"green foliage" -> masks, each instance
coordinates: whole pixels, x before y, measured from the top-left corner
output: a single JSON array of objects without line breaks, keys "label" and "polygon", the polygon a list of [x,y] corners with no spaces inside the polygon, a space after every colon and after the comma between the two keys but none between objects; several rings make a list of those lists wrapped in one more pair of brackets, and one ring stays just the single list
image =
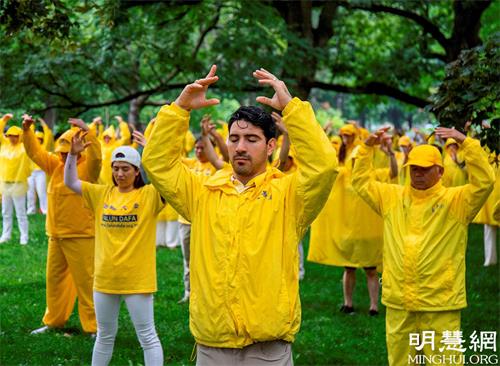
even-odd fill
[{"label": "green foliage", "polygon": [[63,38],[68,37],[71,29],[76,24],[70,19],[71,13],[70,8],[75,1],[70,2],[58,0],[0,0],[0,24],[4,24],[7,34],[13,34],[26,29],[41,37],[48,38]]},{"label": "green foliage", "polygon": [[[453,126],[463,129],[466,121],[471,121],[473,126],[478,126],[479,136],[482,142],[493,151],[499,152],[500,120],[500,33],[496,33],[483,45],[467,51],[463,51],[458,59],[447,66],[446,71],[446,76],[438,91],[433,97],[433,104],[431,109],[443,126]],[[487,120],[492,128],[483,128],[482,123]]]},{"label": "green foliage", "polygon": [[[139,122],[146,124],[159,108],[148,106],[147,102],[163,103],[174,99],[183,85],[200,77],[216,62],[220,79],[213,91],[220,96],[247,104],[254,103],[255,96],[264,93],[252,77],[252,71],[259,67],[265,67],[286,81],[294,95],[299,95],[313,79],[328,84],[339,84],[354,88],[374,82],[382,82],[407,94],[426,100],[444,76],[444,62],[434,55],[444,55],[444,48],[417,24],[406,18],[383,12],[375,12],[356,9],[360,5],[380,4],[411,12],[428,19],[448,38],[453,32],[453,1],[408,0],[346,1],[341,3],[333,18],[333,33],[325,47],[314,47],[312,41],[287,23],[285,15],[279,12],[276,1],[205,0],[188,2],[172,1],[131,2],[116,0],[83,1],[69,0],[0,0],[0,85],[0,113],[15,111],[16,118],[25,110],[38,116],[53,106],[58,112],[58,123],[64,123],[68,117],[80,116],[89,121],[96,115],[128,115],[130,101],[139,96],[144,98]],[[422,113],[385,96],[364,94],[351,96],[342,111],[343,115],[356,119],[368,119],[373,123],[386,118],[386,111],[399,108],[409,115]],[[499,26],[495,14],[489,8],[482,19],[482,36]],[[321,18],[322,2],[314,2],[311,22],[315,28]],[[310,96],[323,95],[325,101],[338,95],[330,91],[320,92],[313,89]],[[491,8],[498,9],[498,1]]]}]

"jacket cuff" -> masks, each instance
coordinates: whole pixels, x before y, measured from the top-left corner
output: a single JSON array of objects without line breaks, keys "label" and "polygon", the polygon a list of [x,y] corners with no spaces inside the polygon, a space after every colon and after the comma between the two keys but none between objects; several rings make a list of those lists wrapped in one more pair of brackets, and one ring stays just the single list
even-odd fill
[{"label": "jacket cuff", "polygon": [[180,107],[173,102],[173,103],[170,104],[169,109],[170,109],[175,113],[183,117],[188,117],[190,116],[190,112]]},{"label": "jacket cuff", "polygon": [[369,146],[364,143],[364,142],[359,146],[358,150],[358,154],[367,155],[372,154],[374,150],[374,146]]},{"label": "jacket cuff", "polygon": [[291,100],[290,100],[283,110],[282,113],[283,117],[286,115],[290,114],[296,107],[300,106],[300,105],[302,102],[299,98],[295,97]]},{"label": "jacket cuff", "polygon": [[462,144],[462,147],[465,149],[469,149],[471,146],[479,144],[479,141],[476,139],[470,137],[466,137]]}]

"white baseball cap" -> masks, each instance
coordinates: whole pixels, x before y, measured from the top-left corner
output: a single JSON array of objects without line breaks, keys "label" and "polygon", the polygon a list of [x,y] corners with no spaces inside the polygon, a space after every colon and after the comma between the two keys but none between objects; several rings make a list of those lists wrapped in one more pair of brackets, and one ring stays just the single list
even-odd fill
[{"label": "white baseball cap", "polygon": [[140,169],[141,162],[141,158],[139,152],[135,149],[129,146],[121,146],[113,150],[112,156],[111,163],[118,162],[126,162]]}]

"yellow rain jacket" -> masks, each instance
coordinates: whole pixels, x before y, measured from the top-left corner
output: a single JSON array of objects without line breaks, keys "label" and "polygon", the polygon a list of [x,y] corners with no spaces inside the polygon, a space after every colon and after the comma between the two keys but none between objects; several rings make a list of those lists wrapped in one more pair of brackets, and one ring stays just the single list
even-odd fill
[{"label": "yellow rain jacket", "polygon": [[130,144],[130,140],[131,136],[127,123],[123,122],[119,123],[120,134],[120,138],[116,139],[115,135],[115,131],[113,126],[108,127],[103,133],[101,137],[108,136],[112,139],[107,143],[102,139],[100,139],[101,143],[102,161],[102,165],[99,177],[99,184],[113,185],[112,176],[112,172],[111,163],[112,153],[116,148],[121,146]]},{"label": "yellow rain jacket", "polygon": [[353,187],[370,206],[382,216],[384,222],[383,273],[383,284],[382,303],[388,307],[410,311],[437,311],[456,310],[466,307],[465,272],[465,254],[467,242],[467,228],[493,188],[494,174],[487,161],[487,157],[477,140],[466,138],[462,145],[469,172],[469,184],[460,187],[446,188],[439,182],[427,190],[417,190],[409,186],[394,185],[375,182],[369,174],[374,149],[363,145],[359,151],[358,160],[353,171]]},{"label": "yellow rain jacket", "polygon": [[26,153],[23,143],[23,136],[22,131],[19,137],[19,141],[16,145],[12,145],[8,138],[4,136],[3,131],[5,124],[4,120],[0,118],[0,194],[6,194],[14,196],[21,196],[26,194],[28,188],[27,184],[27,180],[32,171],[32,164]]},{"label": "yellow rain jacket", "polygon": [[[94,216],[91,210],[85,207],[82,197],[72,191],[64,185],[64,162],[58,154],[49,153],[42,148],[36,138],[32,130],[25,132],[24,145],[29,156],[35,163],[51,177],[47,190],[48,196],[48,208],[46,222],[46,231],[48,236],[56,238],[94,237]],[[99,175],[101,163],[101,156],[100,145],[93,132],[86,135],[86,140],[92,143],[86,150],[86,155],[79,158],[77,163],[78,175],[79,179],[90,182],[96,182]]]},{"label": "yellow rain jacket", "polygon": [[[377,267],[380,271],[382,262],[382,246],[383,242],[382,221],[380,217],[354,190],[351,183],[351,160],[346,166],[339,169],[339,173],[328,200],[323,209],[311,226],[311,236],[308,260],[314,262],[329,265],[360,268],[365,267]],[[384,173],[388,176],[388,170],[384,169]],[[372,169],[372,175],[377,175]]]},{"label": "yellow rain jacket", "polygon": [[[447,152],[446,147],[449,143],[447,142],[444,149],[443,156],[443,162],[444,172],[442,178],[442,182],[443,186],[448,187],[454,187],[464,185],[467,183],[467,170],[465,165],[463,166],[458,165],[452,158],[450,154]],[[462,151],[460,148],[457,154],[457,159],[461,164],[464,160]]]},{"label": "yellow rain jacket", "polygon": [[[196,139],[192,132],[189,130],[185,133],[185,137],[183,146],[184,152],[183,150],[183,155],[186,156],[194,147]],[[144,136],[147,142],[148,141],[149,141],[150,136],[154,126],[155,121],[154,120],[149,123],[148,124],[144,132]]]},{"label": "yellow rain jacket", "polygon": [[158,114],[155,127],[143,155],[143,164],[152,182],[166,200],[182,215],[192,222],[190,267],[191,271],[190,328],[197,343],[211,347],[240,348],[256,342],[282,339],[292,343],[300,326],[301,311],[298,284],[298,244],[305,231],[325,203],[336,175],[337,160],[335,152],[315,117],[310,104],[295,98],[282,111],[292,144],[296,147],[299,168],[295,174],[285,176],[273,167],[248,182],[244,191],[238,194],[230,169],[219,170],[204,183],[182,163],[181,156],[184,135],[188,128],[189,113],[174,104],[162,108]]},{"label": "yellow rain jacket", "polygon": [[[52,151],[54,146],[54,140],[52,132],[50,128],[46,124],[42,124],[43,132],[39,131],[35,131],[34,125],[31,125],[31,131],[33,131],[37,139],[42,139],[41,148],[47,151]],[[32,165],[32,169],[35,170],[43,170],[39,167],[33,162]]]},{"label": "yellow rain jacket", "polygon": [[489,196],[487,200],[473,221],[475,223],[491,225],[496,226],[500,226],[500,218],[498,214],[498,208],[500,204],[500,166],[498,160],[498,156],[496,156],[494,152],[489,154],[489,162],[493,169],[494,169],[496,178],[493,192]]}]

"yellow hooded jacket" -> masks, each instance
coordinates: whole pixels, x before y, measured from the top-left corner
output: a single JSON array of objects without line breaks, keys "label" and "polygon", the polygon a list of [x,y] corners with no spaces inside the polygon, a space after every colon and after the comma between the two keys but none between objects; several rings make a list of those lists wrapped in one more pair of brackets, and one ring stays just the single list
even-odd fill
[{"label": "yellow hooded jacket", "polygon": [[190,329],[197,343],[213,347],[240,348],[256,342],[282,339],[292,343],[299,329],[301,313],[298,283],[298,243],[301,238],[326,201],[336,175],[337,161],[334,150],[316,119],[310,104],[294,98],[283,111],[283,121],[287,127],[292,144],[296,147],[299,167],[296,173],[285,176],[278,169],[270,168],[247,183],[245,190],[239,194],[234,183],[231,169],[221,169],[202,184],[202,177],[193,174],[181,161],[183,138],[188,127],[189,113],[174,104],[162,108],[158,114],[153,132],[143,153],[143,164],[152,182],[164,198],[182,215],[192,222],[191,259]]},{"label": "yellow hooded jacket", "polygon": [[[31,174],[32,170],[32,164],[26,153],[23,143],[23,135],[22,130],[18,127],[12,127],[8,130],[16,130],[16,134],[19,134],[19,143],[12,145],[10,141],[4,136],[3,131],[6,121],[2,118],[0,121],[0,194],[10,194],[16,196],[26,194],[28,188],[27,183],[28,178]],[[12,186],[8,186],[9,183],[16,183]]]},{"label": "yellow hooded jacket", "polygon": [[[121,146],[130,144],[131,134],[128,125],[124,122],[119,122],[120,135],[120,139],[116,139],[115,134],[115,130],[113,126],[108,127],[103,133],[101,141],[102,161],[102,165],[99,177],[99,183],[102,184],[113,185],[112,176],[112,172],[111,161],[112,153],[116,148]],[[104,142],[103,137],[108,135],[111,139],[109,143]]]},{"label": "yellow hooded jacket", "polygon": [[493,192],[489,196],[487,200],[473,221],[475,223],[485,224],[499,227],[500,225],[499,209],[500,205],[500,165],[498,160],[498,156],[493,152],[490,153],[487,151],[489,154],[489,162],[495,172],[495,183]]},{"label": "yellow hooded jacket", "polygon": [[[48,196],[48,208],[46,222],[46,227],[47,235],[51,237],[58,238],[94,237],[94,216],[91,210],[85,207],[82,197],[72,191],[64,185],[64,162],[58,154],[49,153],[42,148],[36,138],[33,132],[30,130],[25,132],[24,145],[29,156],[35,163],[51,177],[47,190]],[[77,166],[79,179],[90,182],[96,182],[99,175],[101,164],[101,156],[100,145],[93,132],[89,132],[85,139],[92,143],[86,150],[86,154],[78,159]]]},{"label": "yellow hooded jacket", "polygon": [[494,174],[478,141],[467,137],[462,145],[464,155],[469,171],[469,184],[460,187],[446,188],[439,182],[427,190],[417,190],[411,187],[375,182],[369,175],[373,152],[373,148],[362,146],[353,173],[353,186],[365,201],[383,218],[384,226],[383,268],[383,286],[382,303],[388,307],[410,311],[444,311],[461,309],[467,306],[465,284],[465,254],[467,242],[467,228],[493,188]]}]

